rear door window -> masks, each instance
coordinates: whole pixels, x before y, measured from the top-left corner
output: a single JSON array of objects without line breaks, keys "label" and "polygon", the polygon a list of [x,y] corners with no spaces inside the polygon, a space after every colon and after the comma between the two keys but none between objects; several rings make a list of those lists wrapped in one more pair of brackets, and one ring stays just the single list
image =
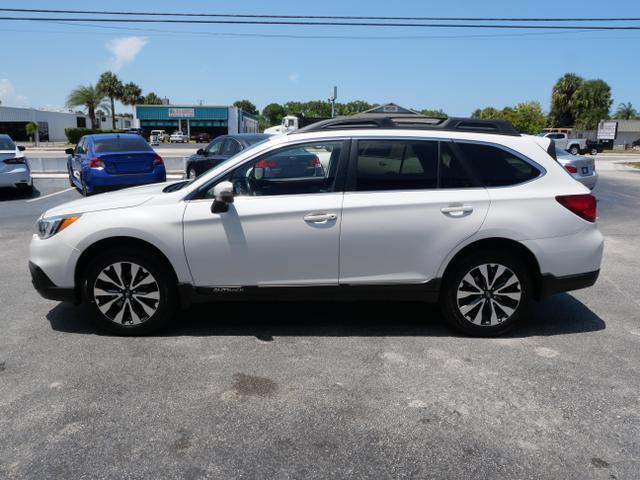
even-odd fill
[{"label": "rear door window", "polygon": [[456,144],[464,155],[464,159],[471,167],[475,174],[486,187],[496,187],[514,185],[528,181],[533,179],[540,175],[540,170],[530,163],[521,158],[515,154],[503,149],[491,145],[470,143],[456,142]]},{"label": "rear door window", "polygon": [[358,144],[356,174],[356,190],[361,191],[400,190],[430,189],[437,188],[438,150],[438,141],[386,140],[359,140]]}]

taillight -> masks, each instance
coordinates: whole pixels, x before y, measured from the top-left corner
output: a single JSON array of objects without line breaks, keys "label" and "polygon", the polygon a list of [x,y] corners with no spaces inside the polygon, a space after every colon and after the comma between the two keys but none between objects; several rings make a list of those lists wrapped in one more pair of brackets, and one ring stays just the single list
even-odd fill
[{"label": "taillight", "polygon": [[309,163],[308,161],[309,166],[318,166],[322,164],[317,156],[312,157],[314,158],[309,159]]},{"label": "taillight", "polygon": [[595,222],[596,218],[597,202],[595,197],[590,194],[580,194],[578,195],[568,195],[556,196],[556,200],[562,205],[569,210],[580,217],[590,222]]},{"label": "taillight", "polygon": [[26,162],[26,158],[24,157],[20,157],[16,158],[6,159],[4,161],[5,164],[25,164]]},{"label": "taillight", "polygon": [[89,165],[88,163],[89,168],[104,168],[104,166],[105,166],[103,161],[96,157],[92,157],[89,161]]},{"label": "taillight", "polygon": [[154,165],[164,165],[163,159],[157,154],[156,154],[154,158]]},{"label": "taillight", "polygon": [[572,173],[577,173],[577,168],[575,166],[571,165],[566,165],[565,168],[568,172],[574,174]]},{"label": "taillight", "polygon": [[279,166],[278,165],[277,161],[273,160],[261,160],[256,163],[256,167],[259,168],[276,168]]}]

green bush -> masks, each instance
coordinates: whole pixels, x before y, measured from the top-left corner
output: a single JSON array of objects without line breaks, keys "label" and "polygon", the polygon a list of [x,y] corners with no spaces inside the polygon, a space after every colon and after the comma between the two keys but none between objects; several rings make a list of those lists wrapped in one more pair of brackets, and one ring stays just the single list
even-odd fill
[{"label": "green bush", "polygon": [[122,130],[101,129],[79,128],[65,128],[65,134],[70,144],[77,144],[81,137],[85,135],[103,133],[122,133]]}]

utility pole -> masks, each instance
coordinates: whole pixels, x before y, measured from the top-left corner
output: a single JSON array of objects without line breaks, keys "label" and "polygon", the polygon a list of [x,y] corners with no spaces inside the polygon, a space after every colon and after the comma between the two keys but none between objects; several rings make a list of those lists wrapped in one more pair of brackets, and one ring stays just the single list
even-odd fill
[{"label": "utility pole", "polygon": [[331,104],[331,116],[333,119],[336,115],[336,112],[335,105],[337,97],[337,86],[333,86],[333,91],[329,99],[328,100]]}]

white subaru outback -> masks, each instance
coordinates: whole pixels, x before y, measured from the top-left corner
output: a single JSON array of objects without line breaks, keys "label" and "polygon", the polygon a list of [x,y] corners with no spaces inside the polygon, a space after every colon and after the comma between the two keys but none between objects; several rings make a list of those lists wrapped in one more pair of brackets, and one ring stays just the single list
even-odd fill
[{"label": "white subaru outback", "polygon": [[498,121],[463,119],[436,120],[418,116],[363,115],[320,122],[290,134],[273,137],[237,154],[196,179],[127,189],[67,203],[43,213],[30,246],[30,268],[34,285],[44,298],[90,304],[100,327],[119,334],[146,334],[166,324],[178,309],[196,301],[235,299],[352,299],[368,297],[378,300],[419,299],[439,302],[446,320],[467,334],[483,336],[502,334],[524,317],[529,300],[593,285],[598,277],[604,242],[596,224],[596,201],[587,188],[573,179],[555,159],[554,143],[547,139],[520,135],[510,124]]}]

